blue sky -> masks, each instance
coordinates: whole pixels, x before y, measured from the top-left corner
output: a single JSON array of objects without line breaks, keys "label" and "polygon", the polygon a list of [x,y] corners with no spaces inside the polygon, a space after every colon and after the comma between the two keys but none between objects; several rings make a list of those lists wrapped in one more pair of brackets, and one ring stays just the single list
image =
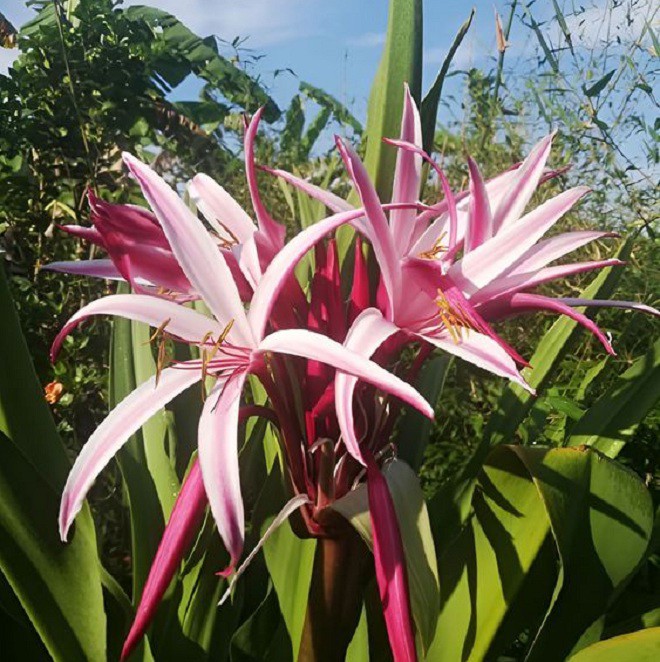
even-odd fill
[{"label": "blue sky", "polygon": [[[148,4],[162,8],[174,14],[201,36],[215,34],[229,41],[236,36],[247,37],[246,46],[265,56],[258,64],[258,70],[270,86],[277,101],[285,105],[297,88],[297,79],[286,72],[274,79],[272,74],[279,69],[292,69],[298,77],[324,89],[349,105],[359,119],[364,120],[367,99],[382,47],[387,20],[387,0],[246,0],[144,0],[124,2],[126,4]],[[425,71],[425,86],[430,84],[457,29],[466,18],[472,5],[462,0],[428,0],[424,3]],[[473,28],[457,57],[456,65],[483,64],[484,59],[495,56],[494,7],[505,13],[508,1],[476,0],[477,14]],[[32,13],[22,0],[0,0],[0,11],[17,26],[26,21]],[[6,67],[12,56],[11,52],[0,52],[0,70]],[[178,90],[177,96],[194,96],[195,89]]]},{"label": "blue sky", "polygon": [[[327,90],[348,106],[361,121],[365,121],[367,100],[382,48],[387,20],[388,0],[222,0],[126,0],[125,4],[149,4],[173,13],[200,36],[213,34],[230,41],[237,36],[248,38],[244,46],[263,56],[253,73],[259,73],[281,107],[286,107],[300,79]],[[454,67],[465,69],[472,65],[484,69],[493,64],[497,55],[494,14],[496,10],[505,18],[511,0],[424,0],[424,90],[430,85],[457,30],[474,5],[477,16],[454,61]],[[636,0],[633,23],[626,21],[626,7],[633,0],[582,0],[579,4],[586,9],[579,17],[566,16],[572,34],[580,36],[580,44],[584,46],[603,44],[606,30],[611,29],[610,40],[617,36],[627,43],[649,19],[657,28],[659,12],[657,0]],[[515,20],[507,51],[507,68],[528,76],[530,57],[537,45],[532,33]],[[0,11],[18,27],[34,13],[25,6],[24,0],[0,0]],[[535,18],[542,22],[552,14],[552,3],[548,0],[536,0],[532,5]],[[556,23],[549,22],[542,27],[551,44],[560,44],[564,41]],[[174,98],[197,98],[197,89],[194,84],[184,84],[174,94]],[[15,56],[15,51],[0,50],[0,72],[4,70]],[[445,89],[445,99],[450,92],[460,95],[460,77],[455,77]],[[286,73],[274,77],[275,70],[292,69],[296,76]],[[572,0],[560,0],[560,5],[572,6]],[[613,4],[615,8],[609,15],[604,8]]]}]

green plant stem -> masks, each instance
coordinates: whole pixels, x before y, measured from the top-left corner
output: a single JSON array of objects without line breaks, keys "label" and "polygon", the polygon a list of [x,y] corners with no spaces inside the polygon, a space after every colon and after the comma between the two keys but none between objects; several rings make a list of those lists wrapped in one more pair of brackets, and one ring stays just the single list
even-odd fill
[{"label": "green plant stem", "polygon": [[[496,77],[493,94],[493,99],[496,106],[498,102],[499,89],[502,81],[504,60],[506,49],[499,51]],[[503,32],[505,43],[508,41],[517,4],[517,0],[513,0],[511,4],[510,11],[506,25]]]},{"label": "green plant stem", "polygon": [[363,591],[368,575],[367,571],[369,554],[364,543],[353,530],[346,528],[340,537],[319,539],[317,544],[306,616],[297,662],[342,662],[359,620],[363,597]]},{"label": "green plant stem", "polygon": [[53,0],[54,11],[59,34],[62,54],[68,80],[68,85],[74,110],[79,126],[81,136],[86,156],[91,182],[96,186],[96,177],[87,133],[77,101],[75,88],[68,58],[63,30],[61,12],[61,7],[58,0]]}]

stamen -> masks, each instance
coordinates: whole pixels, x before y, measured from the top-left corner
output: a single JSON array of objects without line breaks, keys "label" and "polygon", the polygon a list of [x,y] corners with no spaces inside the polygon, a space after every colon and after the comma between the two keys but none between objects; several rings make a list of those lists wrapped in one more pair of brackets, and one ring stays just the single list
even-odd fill
[{"label": "stamen", "polygon": [[223,222],[216,218],[217,223],[221,226],[224,231],[229,235],[230,239],[226,239],[216,234],[216,239],[217,237],[219,247],[228,250],[240,244],[239,240],[233,232]]},{"label": "stamen", "polygon": [[442,253],[447,253],[448,247],[443,244],[443,240],[446,235],[446,232],[442,232],[440,236],[436,240],[432,248],[419,254],[420,258],[432,260],[437,258]]},{"label": "stamen", "polygon": [[454,343],[458,345],[461,340],[463,330],[475,329],[474,324],[468,312],[455,303],[450,302],[444,292],[439,287],[436,302],[438,307],[440,320],[449,333]]},{"label": "stamen", "polygon": [[166,344],[166,327],[171,321],[170,317],[159,326],[144,344],[150,344],[158,340],[157,359],[156,364],[155,385],[158,386],[163,369],[169,365],[172,357],[168,354]]},{"label": "stamen", "polygon": [[206,392],[205,381],[208,374],[209,365],[217,354],[232,328],[234,321],[233,318],[225,327],[216,341],[212,343],[210,348],[205,347],[213,338],[212,333],[208,332],[203,338],[201,344],[202,348],[201,352],[202,356],[201,362],[202,374],[201,382],[202,396],[202,401],[206,401]]}]

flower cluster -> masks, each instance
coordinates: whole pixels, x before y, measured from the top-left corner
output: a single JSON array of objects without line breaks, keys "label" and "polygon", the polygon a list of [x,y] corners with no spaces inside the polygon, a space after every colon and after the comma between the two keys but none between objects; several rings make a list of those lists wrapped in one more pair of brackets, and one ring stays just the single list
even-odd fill
[{"label": "flower cluster", "polygon": [[[293,495],[283,514],[299,508],[309,537],[337,536],[327,507],[365,480],[368,488],[376,569],[390,640],[396,659],[415,659],[415,650],[402,548],[392,501],[380,469],[402,401],[433,418],[433,407],[410,385],[425,359],[438,348],[529,389],[519,369],[528,364],[493,328],[494,321],[539,309],[568,315],[592,331],[611,353],[609,340],[576,306],[629,303],[555,299],[533,293],[536,286],[577,273],[621,263],[614,259],[548,266],[592,240],[612,236],[611,232],[579,231],[541,239],[588,191],[582,187],[571,189],[526,212],[536,187],[558,173],[545,168],[554,136],[543,138],[521,164],[486,182],[475,163],[469,160],[470,190],[454,194],[441,170],[422,149],[419,112],[406,89],[400,139],[388,141],[398,150],[391,204],[382,204],[356,151],[337,137],[337,147],[359,200],[359,207],[281,170],[264,169],[324,203],[331,215],[285,242],[285,229],[266,209],[257,186],[254,143],[261,113],[254,115],[245,133],[246,174],[255,220],[219,185],[205,175],[195,176],[188,189],[200,217],[149,167],[127,153],[123,158],[152,210],[106,203],[90,192],[93,229],[67,225],[64,230],[102,246],[109,258],[51,265],[50,269],[128,281],[135,293],[109,296],[88,304],[69,320],[53,343],[53,359],[70,331],[91,315],[116,315],[152,325],[160,336],[197,347],[197,359],[164,365],[115,408],[92,435],[76,460],[63,492],[59,525],[63,541],[95,478],[132,434],[173,398],[194,384],[213,379],[198,425],[198,458],[185,480],[150,573],[123,655],[127,656],[144,633],[209,504],[231,560],[225,574],[236,573],[244,548],[244,515],[238,463],[239,422],[249,415],[266,416],[277,429]],[[443,196],[436,204],[424,205],[418,201],[425,159],[438,175]],[[347,224],[356,231],[350,271],[341,268],[334,232]],[[266,406],[243,406],[241,396],[248,379],[259,379],[269,397]],[[309,282],[302,285],[293,274],[298,262],[312,250],[315,268]],[[190,304],[198,299],[206,305],[208,316]],[[414,360],[401,361],[402,352],[412,347]]]}]

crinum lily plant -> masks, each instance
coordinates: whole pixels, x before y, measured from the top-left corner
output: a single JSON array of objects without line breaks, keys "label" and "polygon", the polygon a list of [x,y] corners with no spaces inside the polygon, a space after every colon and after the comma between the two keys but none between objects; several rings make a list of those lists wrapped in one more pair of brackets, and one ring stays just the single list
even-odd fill
[{"label": "crinum lily plant", "polygon": [[[416,660],[415,631],[411,616],[403,547],[392,499],[381,470],[391,453],[393,428],[402,402],[433,418],[433,409],[410,383],[433,350],[445,351],[529,389],[519,370],[527,362],[495,332],[492,323],[508,316],[542,310],[568,315],[592,331],[611,353],[609,339],[575,306],[596,305],[635,306],[627,302],[554,299],[532,292],[541,284],[584,271],[619,264],[617,259],[548,266],[573,250],[612,233],[580,230],[541,239],[587,192],[583,187],[571,189],[526,212],[526,208],[537,186],[558,173],[545,169],[553,137],[541,139],[524,162],[487,182],[469,159],[470,190],[454,195],[440,169],[421,148],[420,114],[406,89],[400,139],[389,141],[398,150],[392,204],[382,204],[356,151],[337,138],[337,146],[360,202],[358,207],[279,169],[270,171],[325,204],[332,214],[285,242],[285,228],[268,213],[257,186],[254,144],[260,113],[245,127],[246,172],[256,223],[224,189],[204,174],[194,177],[188,189],[201,218],[149,167],[127,153],[123,159],[152,210],[108,203],[89,193],[93,229],[70,225],[64,229],[105,249],[108,259],[49,265],[54,270],[128,281],[134,293],[108,296],[83,307],[64,327],[53,344],[53,359],[70,331],[91,315],[116,315],[151,325],[161,335],[195,347],[199,358],[159,366],[158,373],[118,404],[88,440],[69,475],[62,497],[59,526],[64,541],[93,481],[131,435],[162,407],[193,384],[209,385],[198,427],[198,455],[184,481],[149,574],[122,656],[126,659],[145,633],[169,584],[200,527],[208,505],[231,561],[221,574],[235,579],[241,574],[245,529],[238,456],[240,422],[249,416],[264,416],[277,429],[290,497],[275,523],[298,511],[300,535],[318,538],[329,564],[319,581],[342,580],[337,570],[337,546],[355,534],[331,506],[366,481],[370,514],[375,572],[394,659]],[[428,206],[418,202],[425,159],[439,176],[443,199]],[[356,231],[352,269],[342,271],[334,232],[347,224]],[[259,380],[268,396],[265,405],[243,404],[242,395],[248,378]],[[335,643],[304,635],[301,650],[310,659],[315,647],[333,645],[345,652],[349,639],[338,632]],[[308,251],[314,251],[314,271],[308,283],[300,284],[293,271]],[[197,299],[205,304],[208,315],[190,304]]]}]

